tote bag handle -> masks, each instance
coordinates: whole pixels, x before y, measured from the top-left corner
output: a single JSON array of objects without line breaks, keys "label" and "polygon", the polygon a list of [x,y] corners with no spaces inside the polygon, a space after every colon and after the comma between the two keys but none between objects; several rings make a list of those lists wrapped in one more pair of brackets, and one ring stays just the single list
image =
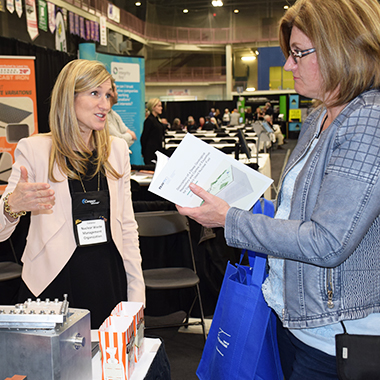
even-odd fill
[{"label": "tote bag handle", "polygon": [[[252,277],[252,281],[251,283],[261,287],[263,280],[266,276],[266,271],[267,255],[247,250],[242,250],[239,264],[241,264],[243,258],[245,253],[247,252],[250,266],[253,267]],[[264,198],[260,198],[254,205],[252,209],[252,214],[263,214],[272,218],[274,217],[274,207],[273,202],[269,201]]]}]

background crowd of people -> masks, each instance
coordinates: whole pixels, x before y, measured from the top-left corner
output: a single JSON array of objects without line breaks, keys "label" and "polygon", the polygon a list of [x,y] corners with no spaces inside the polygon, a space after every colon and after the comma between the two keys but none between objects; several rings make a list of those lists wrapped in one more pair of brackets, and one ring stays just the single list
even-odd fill
[{"label": "background crowd of people", "polygon": [[[149,165],[155,162],[156,156],[155,152],[158,151],[164,152],[164,139],[166,131],[182,131],[186,132],[207,131],[221,131],[224,127],[251,124],[257,121],[262,121],[267,123],[273,131],[275,138],[275,144],[277,149],[282,149],[282,145],[286,142],[282,131],[280,125],[274,122],[274,117],[278,115],[270,102],[266,102],[265,105],[257,107],[254,113],[252,107],[248,106],[243,117],[236,107],[230,111],[230,109],[225,107],[223,115],[218,108],[212,107],[207,115],[201,116],[197,121],[193,115],[189,115],[184,124],[179,117],[175,117],[171,123],[164,117],[162,117],[163,109],[163,105],[159,98],[152,98],[146,103],[144,124],[142,134],[140,139],[141,145],[141,152],[145,165]],[[108,115],[109,133],[113,136],[120,137],[126,141],[129,147],[137,140],[136,134],[126,126],[119,115],[111,108]],[[118,103],[117,86],[112,78],[112,82],[111,107]]]},{"label": "background crowd of people", "polygon": [[245,109],[245,118],[242,117],[237,108],[230,111],[227,107],[222,115],[219,109],[211,108],[207,115],[199,117],[197,122],[192,114],[188,116],[186,122],[183,123],[179,117],[175,117],[170,124],[166,118],[161,118],[163,108],[161,101],[157,98],[149,100],[146,106],[146,117],[141,138],[142,154],[146,165],[151,164],[155,159],[155,151],[164,151],[163,146],[164,138],[166,131],[182,131],[186,132],[207,131],[220,131],[227,126],[236,126],[243,123],[248,124],[258,121],[266,121],[273,131],[275,138],[275,144],[277,149],[282,149],[282,145],[286,143],[281,127],[273,122],[274,114],[274,109],[269,101],[264,106],[258,107],[253,114],[250,106]]}]

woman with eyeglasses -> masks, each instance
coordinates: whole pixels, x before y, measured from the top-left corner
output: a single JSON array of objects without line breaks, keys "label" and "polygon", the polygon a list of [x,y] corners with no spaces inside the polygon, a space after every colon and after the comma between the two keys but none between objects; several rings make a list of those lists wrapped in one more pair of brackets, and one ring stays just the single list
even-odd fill
[{"label": "woman with eyeglasses", "polygon": [[295,89],[300,95],[315,99],[316,107],[303,123],[298,142],[289,159],[281,179],[275,219],[234,208],[192,183],[191,190],[205,201],[199,208],[178,208],[181,213],[189,216],[207,227],[224,227],[227,245],[268,254],[269,274],[262,288],[265,299],[278,315],[278,341],[285,379],[338,379],[335,352],[335,335],[343,332],[342,321],[350,334],[380,335],[380,101],[380,6],[376,0],[298,0],[285,14],[280,22],[279,41],[286,60],[284,69],[293,73]]}]

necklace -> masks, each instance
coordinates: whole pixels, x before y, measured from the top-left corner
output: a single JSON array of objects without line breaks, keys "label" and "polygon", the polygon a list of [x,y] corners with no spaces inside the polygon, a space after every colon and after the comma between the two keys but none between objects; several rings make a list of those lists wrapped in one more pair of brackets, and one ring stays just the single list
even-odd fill
[{"label": "necklace", "polygon": [[[80,182],[83,189],[84,193],[86,193],[86,190],[83,182],[81,177],[79,173],[77,173],[79,177]],[[97,191],[101,190],[100,189],[100,172],[98,172],[98,184]]]},{"label": "necklace", "polygon": [[317,138],[319,138],[323,130],[323,128],[328,117],[327,113],[326,116],[324,118],[323,122],[322,122],[318,133]]}]

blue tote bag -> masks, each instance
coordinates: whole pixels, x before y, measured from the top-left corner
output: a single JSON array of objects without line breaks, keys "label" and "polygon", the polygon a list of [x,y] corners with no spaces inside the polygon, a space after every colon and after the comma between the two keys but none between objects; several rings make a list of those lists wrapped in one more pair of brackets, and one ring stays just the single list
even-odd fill
[{"label": "blue tote bag", "polygon": [[[276,317],[263,298],[261,287],[266,275],[266,255],[248,251],[250,266],[234,265],[228,262],[224,278],[210,329],[199,366],[196,373],[200,380],[282,380],[283,376],[278,351],[276,335]],[[272,202],[263,199],[264,205],[264,214],[273,217],[274,209]],[[263,213],[260,199],[253,207],[252,213]]]}]

